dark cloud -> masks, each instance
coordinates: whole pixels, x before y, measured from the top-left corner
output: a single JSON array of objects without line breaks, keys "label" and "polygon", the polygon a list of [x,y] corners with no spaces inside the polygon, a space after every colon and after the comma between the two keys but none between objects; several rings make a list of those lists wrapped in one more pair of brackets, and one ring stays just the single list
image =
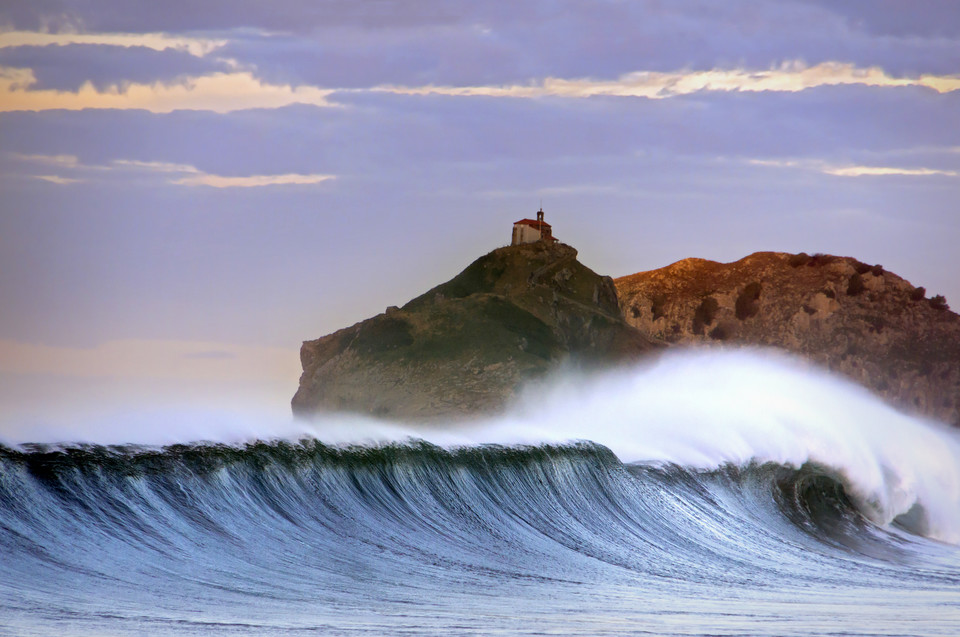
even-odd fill
[{"label": "dark cloud", "polygon": [[91,82],[99,89],[130,83],[172,82],[182,77],[229,70],[227,64],[212,57],[199,58],[184,52],[173,50],[158,51],[143,47],[120,47],[101,45],[31,46],[0,49],[0,66],[28,68],[34,71],[37,82],[32,89],[50,89],[74,91],[87,82]]},{"label": "dark cloud", "polygon": [[190,164],[204,172],[223,175],[273,174],[291,172],[348,175],[391,175],[406,166],[429,166],[450,162],[538,161],[562,157],[626,156],[652,148],[693,156],[788,157],[844,158],[861,153],[879,153],[960,145],[960,132],[955,115],[960,109],[960,92],[941,95],[920,87],[886,88],[839,86],[805,90],[799,93],[702,93],[661,100],[640,98],[540,99],[478,98],[357,93],[337,93],[332,98],[344,108],[293,107],[244,111],[224,115],[189,110],[160,115],[139,111],[8,113],[0,116],[6,150],[22,154],[77,155],[83,164],[107,164],[117,159]]},{"label": "dark cloud", "polygon": [[[385,84],[475,84],[527,82],[548,76],[609,78],[637,70],[666,71],[741,67],[763,69],[799,59],[812,65],[825,61],[851,62],[859,66],[881,66],[894,74],[955,73],[960,63],[960,45],[942,37],[960,18],[946,16],[954,1],[925,0],[929,13],[895,2],[838,3],[803,0],[780,2],[694,0],[618,2],[555,1],[513,2],[356,2],[352,0],[317,2],[197,2],[139,6],[134,12],[125,2],[56,2],[47,0],[11,7],[3,18],[22,28],[35,28],[63,18],[90,31],[170,32],[227,37],[232,41],[222,53],[254,67],[270,81],[346,88]],[[906,25],[926,21],[931,29],[910,31],[913,37],[891,38],[881,29],[866,28],[866,24]],[[187,72],[197,64],[184,62],[181,70],[157,58],[145,67],[166,76]],[[87,74],[99,73],[91,62]]]},{"label": "dark cloud", "polygon": [[881,66],[893,74],[953,73],[960,64],[960,46],[950,40],[913,38],[900,40],[876,37],[852,27],[842,16],[809,4],[734,1],[720,5],[689,0],[663,6],[654,2],[528,5],[524,7],[541,7],[542,11],[507,15],[477,12],[456,23],[399,24],[377,29],[319,25],[308,34],[279,37],[249,35],[235,39],[225,50],[226,54],[258,66],[258,72],[275,81],[313,84],[328,87],[365,87],[378,84],[457,85],[524,83],[550,76],[568,78],[613,78],[636,70],[673,71],[681,69],[745,68],[766,69],[797,60],[813,65],[828,61],[848,62],[860,66]]},{"label": "dark cloud", "polygon": [[473,98],[351,94],[336,97],[356,107],[361,127],[375,134],[377,152],[386,156],[410,156],[448,161],[498,161],[508,157],[534,159],[566,156],[624,155],[649,148],[659,148],[690,155],[768,157],[841,155],[858,150],[877,152],[922,146],[960,145],[960,130],[953,115],[960,106],[960,93],[937,95],[924,88],[881,89],[859,86],[813,88],[799,93],[703,93],[662,100],[640,98],[542,99]]},{"label": "dark cloud", "polygon": [[852,28],[859,29],[878,35],[891,35],[901,37],[946,37],[955,38],[960,35],[960,8],[955,0],[913,0],[906,2],[899,0],[801,0],[824,8],[844,17]]},{"label": "dark cloud", "polygon": [[290,0],[266,3],[259,0],[169,0],[163,3],[145,2],[133,6],[125,0],[32,0],[28,2],[7,3],[0,14],[0,19],[22,29],[56,28],[81,26],[90,31],[151,32],[157,31],[176,32],[248,28],[294,32],[303,32],[322,27],[331,28],[350,26],[373,28],[457,23],[471,13],[471,3],[466,0],[429,0],[413,3],[402,0]]}]

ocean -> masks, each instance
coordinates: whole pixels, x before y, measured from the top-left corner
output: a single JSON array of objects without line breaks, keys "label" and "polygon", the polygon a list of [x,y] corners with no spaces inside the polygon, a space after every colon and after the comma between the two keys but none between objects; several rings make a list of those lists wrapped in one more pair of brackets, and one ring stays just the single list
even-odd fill
[{"label": "ocean", "polygon": [[0,448],[0,635],[53,635],[958,635],[960,629],[960,436],[953,430],[897,411],[853,385],[793,360],[757,351],[668,356],[656,363],[597,374],[571,371],[529,391],[510,412],[473,423],[415,425],[330,415],[311,421],[270,421],[231,415],[212,424],[208,413],[168,413],[148,427],[126,430],[115,423],[49,426],[34,440],[24,427],[4,434]]}]

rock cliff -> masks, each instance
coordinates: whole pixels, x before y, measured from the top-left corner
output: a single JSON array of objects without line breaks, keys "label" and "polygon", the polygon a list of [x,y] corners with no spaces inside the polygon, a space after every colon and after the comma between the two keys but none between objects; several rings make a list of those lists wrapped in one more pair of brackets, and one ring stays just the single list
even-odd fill
[{"label": "rock cliff", "polygon": [[848,257],[760,252],[728,265],[691,257],[660,269],[619,278],[615,284],[627,322],[655,340],[669,344],[743,344],[778,347],[800,355],[863,384],[899,406],[960,426],[960,317],[949,310],[943,297],[926,298],[925,291],[877,265],[871,266]]},{"label": "rock cliff", "polygon": [[292,404],[295,413],[306,414],[327,410],[342,410],[407,419],[426,419],[465,416],[503,408],[523,382],[536,378],[565,361],[586,365],[609,362],[659,349],[664,345],[634,329],[623,320],[612,279],[597,274],[577,261],[577,250],[560,243],[540,242],[501,248],[479,258],[456,277],[403,305],[317,340],[305,341],[301,349],[302,377]]}]

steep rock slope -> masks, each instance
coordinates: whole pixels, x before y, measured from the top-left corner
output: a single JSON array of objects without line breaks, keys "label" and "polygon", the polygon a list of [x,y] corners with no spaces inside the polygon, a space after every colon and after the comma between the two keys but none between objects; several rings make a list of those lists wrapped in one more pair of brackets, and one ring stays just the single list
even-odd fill
[{"label": "steep rock slope", "polygon": [[328,410],[342,410],[407,419],[446,418],[469,415],[503,408],[523,382],[540,376],[566,360],[590,365],[630,357],[664,346],[624,323],[612,279],[598,275],[578,262],[576,250],[564,244],[540,242],[498,249],[478,259],[456,277],[403,305],[325,337],[302,344],[301,359],[304,371],[292,405],[295,413],[306,414]]},{"label": "steep rock slope", "polygon": [[728,265],[691,257],[660,269],[619,278],[615,282],[626,320],[650,337],[669,344],[731,343],[778,347],[802,355],[819,364],[849,377],[903,407],[960,426],[960,317],[948,309],[942,297],[926,298],[923,290],[879,266],[870,266],[848,257],[760,252]]}]

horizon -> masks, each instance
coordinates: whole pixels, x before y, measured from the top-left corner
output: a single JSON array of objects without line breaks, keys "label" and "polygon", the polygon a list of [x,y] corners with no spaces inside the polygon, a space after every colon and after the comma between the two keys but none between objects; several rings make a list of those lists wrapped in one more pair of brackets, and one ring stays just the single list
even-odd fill
[{"label": "horizon", "polygon": [[298,385],[300,344],[361,321],[453,277],[477,257],[509,243],[513,223],[542,209],[560,240],[575,247],[587,268],[615,277],[661,268],[687,257],[731,263],[758,251],[827,253],[877,264],[955,305],[960,304],[960,214],[960,12],[947,0],[913,3],[738,0],[721,6],[690,0],[663,5],[657,2],[403,3],[280,2],[267,7],[214,2],[159,11],[100,3],[17,1],[0,8],[0,298],[0,410],[4,418],[30,421],[83,409],[202,403],[287,407]]}]

